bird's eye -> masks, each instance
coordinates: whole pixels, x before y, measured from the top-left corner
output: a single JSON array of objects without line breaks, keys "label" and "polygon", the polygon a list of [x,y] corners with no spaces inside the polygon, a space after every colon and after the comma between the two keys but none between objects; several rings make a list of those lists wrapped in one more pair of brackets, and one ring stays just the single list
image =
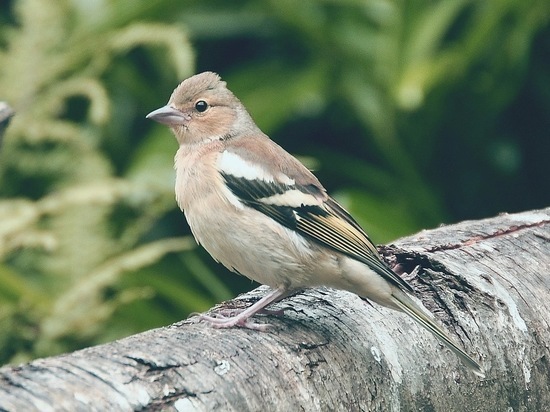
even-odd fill
[{"label": "bird's eye", "polygon": [[197,111],[202,113],[208,109],[208,103],[203,100],[200,100],[195,103],[195,108]]}]

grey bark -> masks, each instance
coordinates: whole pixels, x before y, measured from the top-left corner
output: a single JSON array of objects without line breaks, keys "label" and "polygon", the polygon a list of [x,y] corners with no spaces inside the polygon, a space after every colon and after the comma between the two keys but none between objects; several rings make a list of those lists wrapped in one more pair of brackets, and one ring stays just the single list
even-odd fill
[{"label": "grey bark", "polygon": [[[421,301],[463,346],[485,366],[487,376],[482,380],[463,367],[455,356],[404,315],[363,301],[351,293],[322,288],[307,291],[276,304],[275,309],[287,308],[283,317],[268,315],[257,318],[273,326],[266,332],[238,329],[215,329],[191,319],[114,342],[51,358],[35,360],[27,364],[0,368],[0,410],[17,411],[81,410],[276,411],[352,411],[542,411],[550,408],[550,292],[550,213],[548,209],[461,223],[419,233],[382,248],[383,255],[409,273],[418,268],[408,279],[417,291]],[[264,287],[220,306],[245,306],[266,292]]]}]

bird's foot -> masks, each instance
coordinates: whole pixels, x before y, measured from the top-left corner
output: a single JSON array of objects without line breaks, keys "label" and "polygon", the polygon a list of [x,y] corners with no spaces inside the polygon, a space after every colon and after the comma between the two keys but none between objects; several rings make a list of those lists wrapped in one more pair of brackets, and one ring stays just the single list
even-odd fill
[{"label": "bird's foot", "polygon": [[[250,329],[264,331],[271,327],[271,325],[262,323],[257,323],[251,320],[251,317],[243,313],[247,309],[238,309],[234,308],[232,309],[220,309],[212,315],[198,314],[193,314],[198,316],[199,320],[209,323],[212,327],[219,328],[230,328],[235,326]],[[274,310],[262,308],[255,314],[260,314],[280,317],[285,315],[285,309]]]},{"label": "bird's foot", "polygon": [[258,301],[248,308],[242,309],[237,308],[227,309],[222,309],[210,315],[198,314],[199,320],[202,320],[217,328],[230,328],[235,326],[262,331],[268,329],[271,325],[252,322],[250,318],[257,313],[261,313],[278,316],[284,315],[284,309],[280,310],[271,310],[264,308],[269,304],[281,299],[289,294],[285,288],[278,288],[272,290]]},{"label": "bird's foot", "polygon": [[[235,326],[253,330],[264,331],[271,327],[269,324],[257,323],[250,319],[250,317],[244,317],[239,314],[232,316],[225,316],[220,313],[217,313],[213,316],[202,314],[198,315],[200,321],[203,321],[209,324],[213,327],[222,329],[226,328],[236,327]],[[228,310],[222,312],[235,312],[235,310]]]}]

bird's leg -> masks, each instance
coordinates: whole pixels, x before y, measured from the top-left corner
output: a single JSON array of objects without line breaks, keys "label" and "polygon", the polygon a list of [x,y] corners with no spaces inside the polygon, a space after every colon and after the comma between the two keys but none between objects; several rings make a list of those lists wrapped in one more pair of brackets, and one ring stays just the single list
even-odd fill
[{"label": "bird's leg", "polygon": [[258,301],[249,307],[230,317],[215,317],[201,314],[198,318],[211,324],[211,326],[218,328],[228,328],[238,326],[258,330],[264,330],[268,328],[269,324],[259,324],[252,321],[249,318],[258,313],[265,312],[281,315],[281,311],[270,311],[265,309],[265,307],[272,303],[282,299],[292,293],[283,288],[278,288],[272,290],[266,295]]},{"label": "bird's leg", "polygon": [[[221,308],[215,312],[215,318],[225,318],[232,317],[236,316],[245,310],[247,308]],[[256,312],[256,314],[280,317],[284,316],[286,308],[278,309],[274,309],[262,308]],[[196,315],[200,315],[200,313],[191,313],[192,316]]]}]

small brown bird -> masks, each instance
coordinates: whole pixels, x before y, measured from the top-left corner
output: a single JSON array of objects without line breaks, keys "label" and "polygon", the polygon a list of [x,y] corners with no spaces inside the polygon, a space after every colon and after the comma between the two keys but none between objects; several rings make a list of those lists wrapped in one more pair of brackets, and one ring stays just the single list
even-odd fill
[{"label": "small brown bird", "polygon": [[173,92],[167,105],[150,113],[147,117],[170,127],[180,145],[175,157],[176,181],[175,192],[178,205],[184,212],[195,238],[215,259],[231,270],[272,288],[271,292],[250,307],[231,317],[200,317],[217,327],[242,326],[261,330],[266,327],[249,319],[268,305],[304,288],[323,285],[349,291],[387,307],[406,313],[438,338],[478,375],[483,376],[483,369],[452,340],[444,330],[434,322],[408,294],[414,294],[412,287],[382,262],[375,247],[359,224],[332,198],[314,175],[295,158],[271,140],[256,125],[243,105],[226,86],[216,73],[204,72],[184,80]]}]

